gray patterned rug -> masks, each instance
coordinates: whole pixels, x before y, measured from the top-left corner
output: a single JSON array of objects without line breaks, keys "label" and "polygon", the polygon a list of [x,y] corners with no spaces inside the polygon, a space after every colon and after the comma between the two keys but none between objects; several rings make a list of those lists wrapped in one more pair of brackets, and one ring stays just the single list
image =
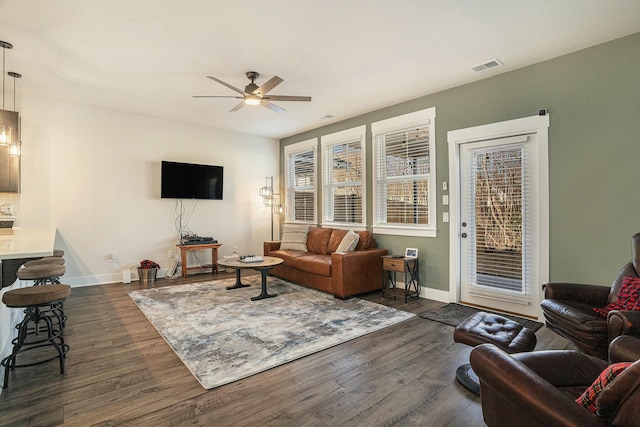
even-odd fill
[{"label": "gray patterned rug", "polygon": [[254,302],[249,299],[260,293],[260,276],[249,276],[242,281],[253,286],[228,291],[224,288],[234,283],[233,279],[133,291],[129,295],[204,388],[211,389],[252,375],[406,320],[416,315],[356,298],[343,301],[330,295],[305,288],[274,277],[269,277],[268,288],[271,293],[278,293],[277,297]]}]

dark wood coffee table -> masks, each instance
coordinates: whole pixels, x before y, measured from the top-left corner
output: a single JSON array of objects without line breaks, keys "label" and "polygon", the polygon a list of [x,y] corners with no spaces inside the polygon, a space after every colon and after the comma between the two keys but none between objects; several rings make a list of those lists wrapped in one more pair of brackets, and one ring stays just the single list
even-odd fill
[{"label": "dark wood coffee table", "polygon": [[246,269],[254,269],[260,271],[261,275],[261,279],[262,291],[260,295],[251,298],[252,301],[275,297],[278,294],[270,294],[267,292],[266,281],[266,276],[268,271],[275,266],[281,264],[283,260],[276,257],[264,256],[262,262],[244,262],[237,260],[219,260],[218,264],[226,268],[232,268],[236,270],[236,283],[232,286],[225,288],[228,290],[236,289],[250,286],[241,282],[241,270]]}]

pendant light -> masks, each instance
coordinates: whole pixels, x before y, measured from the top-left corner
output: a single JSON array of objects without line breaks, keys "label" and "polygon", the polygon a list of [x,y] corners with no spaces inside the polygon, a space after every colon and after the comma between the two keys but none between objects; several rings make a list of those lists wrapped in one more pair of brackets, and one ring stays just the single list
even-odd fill
[{"label": "pendant light", "polygon": [[[0,123],[0,145],[10,145],[12,141],[12,137],[13,127],[8,123],[4,117],[2,119],[2,123]],[[6,50],[14,48],[12,44],[4,41],[0,41],[0,45],[3,49],[2,72],[2,109],[4,112],[5,106],[5,79],[6,73],[5,68]]]},{"label": "pendant light", "polygon": [[[21,154],[21,118],[18,117],[18,127],[16,135],[17,136],[12,138],[9,150],[9,156],[19,157]],[[15,85],[16,79],[21,78],[21,74],[14,72],[8,72],[8,75],[12,77],[14,82],[13,93],[13,110],[16,111],[16,89]]]}]

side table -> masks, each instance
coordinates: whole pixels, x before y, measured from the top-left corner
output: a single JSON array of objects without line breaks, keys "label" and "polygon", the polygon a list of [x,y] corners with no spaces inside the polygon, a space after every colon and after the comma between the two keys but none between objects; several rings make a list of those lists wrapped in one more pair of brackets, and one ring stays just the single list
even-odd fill
[{"label": "side table", "polygon": [[[383,260],[383,271],[382,298],[384,298],[386,293],[390,293],[395,295],[400,293],[404,295],[406,304],[409,297],[414,297],[418,300],[420,293],[419,270],[419,258],[395,257],[390,255],[382,256]],[[396,276],[398,272],[404,273],[405,285],[404,289],[397,288]]]},{"label": "side table", "polygon": [[[181,245],[175,245],[180,249],[181,253],[181,267],[182,277],[187,277],[188,270],[203,268],[211,268],[213,272],[218,273],[218,248],[223,244],[213,243],[201,243],[203,244]],[[188,251],[195,250],[201,250],[204,249],[210,249],[212,252],[212,265],[205,265],[201,267],[187,267],[187,257]]]}]

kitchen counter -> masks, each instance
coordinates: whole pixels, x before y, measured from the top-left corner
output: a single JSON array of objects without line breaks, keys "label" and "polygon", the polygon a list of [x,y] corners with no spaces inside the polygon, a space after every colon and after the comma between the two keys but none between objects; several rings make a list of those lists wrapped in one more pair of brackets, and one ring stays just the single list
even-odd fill
[{"label": "kitchen counter", "polygon": [[24,228],[2,228],[0,231],[0,260],[23,258],[35,258],[47,256],[51,256],[53,253],[56,230],[52,229]]},{"label": "kitchen counter", "polygon": [[52,229],[22,228],[19,227],[15,228],[0,228],[0,287],[5,287],[10,286],[15,282],[17,269],[26,261],[30,259],[51,256],[53,253],[56,230]]}]

